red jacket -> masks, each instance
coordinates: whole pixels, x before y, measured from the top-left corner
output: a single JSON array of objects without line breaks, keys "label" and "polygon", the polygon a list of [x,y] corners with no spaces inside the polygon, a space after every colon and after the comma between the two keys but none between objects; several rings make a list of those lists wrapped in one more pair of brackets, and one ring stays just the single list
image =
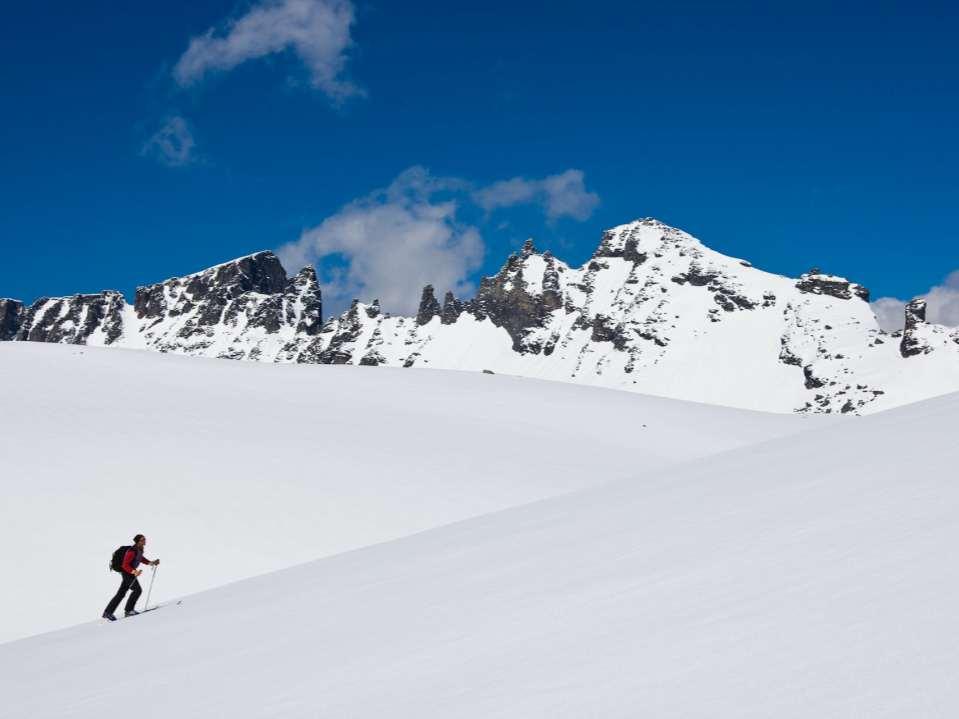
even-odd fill
[{"label": "red jacket", "polygon": [[135,548],[130,548],[125,554],[122,564],[122,568],[124,573],[132,574],[141,562],[150,563],[150,561],[143,556],[142,553]]}]

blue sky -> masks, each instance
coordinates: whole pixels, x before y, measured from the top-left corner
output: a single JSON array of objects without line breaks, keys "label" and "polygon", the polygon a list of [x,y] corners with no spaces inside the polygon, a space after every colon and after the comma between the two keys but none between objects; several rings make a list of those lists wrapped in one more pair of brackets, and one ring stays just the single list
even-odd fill
[{"label": "blue sky", "polygon": [[587,259],[604,228],[649,215],[690,231],[712,247],[772,271],[796,275],[814,265],[865,283],[875,296],[905,297],[959,285],[956,235],[959,153],[959,11],[946,3],[480,3],[287,0],[251,2],[37,3],[8,8],[0,34],[2,170],[0,174],[0,295],[21,298],[136,287],[262,249],[283,249],[284,260],[319,262],[333,308],[350,295],[391,297],[394,310],[416,302],[423,278],[466,293],[481,273],[492,273],[527,235],[575,265]]}]

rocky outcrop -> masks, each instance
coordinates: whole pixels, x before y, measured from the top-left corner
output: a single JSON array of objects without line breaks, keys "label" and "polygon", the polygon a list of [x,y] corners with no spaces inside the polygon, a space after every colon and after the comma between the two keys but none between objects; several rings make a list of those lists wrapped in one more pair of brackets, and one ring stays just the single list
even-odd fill
[{"label": "rocky outcrop", "polygon": [[9,341],[15,338],[19,329],[23,307],[21,301],[10,299],[0,299],[0,341]]},{"label": "rocky outcrop", "polygon": [[[147,346],[162,351],[235,359],[273,360],[280,359],[292,361],[322,328],[322,297],[314,268],[305,268],[289,279],[278,258],[271,252],[261,252],[190,275],[137,289],[134,306],[140,337]],[[271,340],[270,336],[281,338],[280,342]]]},{"label": "rocky outcrop", "polygon": [[423,288],[418,311],[416,317],[416,323],[421,326],[430,322],[433,318],[441,315],[441,308],[434,295],[434,289],[432,285],[428,285]]},{"label": "rocky outcrop", "polygon": [[122,295],[115,291],[105,291],[100,293],[57,298],[40,298],[23,313],[15,339],[25,341],[77,344],[94,344],[111,345],[124,334],[124,313],[126,303]]},{"label": "rocky outcrop", "polygon": [[[154,320],[191,313],[194,326],[206,326],[218,324],[232,303],[250,293],[262,295],[274,295],[283,293],[288,285],[286,273],[276,256],[267,251],[241,258],[186,277],[173,278],[161,283],[137,288],[134,306],[138,320]],[[312,278],[315,285],[315,272]],[[302,279],[308,281],[309,275]]]},{"label": "rocky outcrop", "polygon": [[926,301],[921,298],[916,298],[907,303],[905,310],[905,324],[900,345],[900,353],[903,358],[929,353],[932,349],[925,342],[921,336],[921,327],[925,324],[926,312]]},{"label": "rocky outcrop", "polygon": [[[504,329],[511,338],[513,350],[519,353],[539,353],[542,348],[541,342],[527,342],[530,331],[544,327],[547,315],[563,306],[558,267],[552,255],[538,255],[531,239],[527,240],[519,254],[512,254],[506,263],[496,275],[482,278],[476,297],[465,305],[465,310],[478,319],[489,318],[495,325]],[[535,257],[542,264],[537,277],[526,277],[526,273],[532,273],[531,260]]]},{"label": "rocky outcrop", "polygon": [[830,296],[837,299],[848,300],[855,296],[867,302],[869,301],[869,290],[861,285],[849,282],[843,278],[830,275],[822,274],[818,268],[814,268],[809,272],[801,275],[795,286],[800,292]]},{"label": "rocky outcrop", "polygon": [[353,359],[353,346],[362,333],[365,325],[361,317],[361,310],[359,301],[354,298],[350,308],[336,324],[325,327],[323,332],[331,335],[324,349],[316,354],[315,362],[321,364],[345,364]]},{"label": "rocky outcrop", "polygon": [[444,300],[443,306],[441,312],[441,323],[445,325],[452,325],[457,321],[464,310],[463,303],[456,299],[451,291],[447,291]]}]

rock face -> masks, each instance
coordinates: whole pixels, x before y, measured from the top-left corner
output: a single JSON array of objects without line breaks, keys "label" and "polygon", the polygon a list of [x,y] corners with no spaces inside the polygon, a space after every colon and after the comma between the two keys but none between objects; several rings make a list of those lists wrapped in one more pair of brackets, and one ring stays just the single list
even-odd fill
[{"label": "rock face", "polygon": [[123,335],[124,323],[125,300],[119,292],[105,291],[97,294],[79,295],[63,298],[41,298],[24,312],[16,336],[16,340],[77,344],[96,344],[109,345],[114,343]]},{"label": "rock face", "polygon": [[854,295],[865,301],[869,300],[869,290],[861,285],[851,283],[843,278],[822,274],[818,268],[813,268],[810,272],[802,275],[796,283],[796,288],[805,293],[827,295],[839,299],[850,299]]},{"label": "rock face", "polygon": [[916,298],[907,303],[905,310],[905,324],[900,345],[900,352],[903,358],[924,354],[933,350],[923,339],[921,329],[925,323],[926,313],[926,303],[924,299]]},{"label": "rock face", "polygon": [[296,355],[320,330],[322,322],[322,300],[314,269],[309,266],[290,279],[273,252],[260,252],[192,275],[137,289],[134,307],[137,323],[137,333],[144,346],[161,351],[234,359],[288,360]]},{"label": "rock face", "polygon": [[19,328],[23,306],[20,301],[11,299],[0,299],[0,341],[9,341],[15,338]]},{"label": "rock face", "polygon": [[276,361],[293,361],[319,332],[322,324],[322,298],[314,270],[309,266],[290,279],[272,252],[260,252],[192,275],[138,288],[131,308],[120,293],[113,291],[62,298],[41,298],[20,315],[15,340],[125,346],[201,356]]},{"label": "rock face", "polygon": [[314,270],[306,268],[290,279],[273,253],[261,252],[196,273],[138,289],[132,308],[115,292],[40,300],[25,311],[17,301],[0,300],[0,338],[125,346],[200,356],[277,362],[461,369],[579,382],[698,401],[780,412],[863,413],[959,389],[959,332],[925,322],[922,301],[910,303],[902,336],[881,331],[868,304],[868,289],[848,280],[814,270],[796,279],[765,273],[747,262],[713,251],[688,234],[649,218],[607,230],[587,264],[574,269],[548,252],[540,253],[530,240],[493,275],[482,279],[474,298],[459,299],[447,291],[441,305],[431,284],[424,288],[416,317],[391,316],[374,303],[355,301],[346,312],[323,323],[321,293]]},{"label": "rock face", "polygon": [[416,319],[417,325],[425,325],[433,318],[441,315],[441,308],[434,295],[434,289],[432,285],[426,285],[423,290]]}]

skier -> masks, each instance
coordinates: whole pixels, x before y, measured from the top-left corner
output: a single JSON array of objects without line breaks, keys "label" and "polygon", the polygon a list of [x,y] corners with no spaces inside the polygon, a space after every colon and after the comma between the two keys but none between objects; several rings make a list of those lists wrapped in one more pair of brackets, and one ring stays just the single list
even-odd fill
[{"label": "skier", "polygon": [[111,621],[116,621],[115,612],[127,591],[133,588],[125,606],[125,616],[130,617],[140,613],[135,610],[135,606],[142,592],[138,579],[142,571],[137,567],[142,563],[155,566],[159,564],[159,559],[151,561],[142,556],[147,539],[141,534],[137,534],[134,538],[134,545],[128,548],[123,558],[120,570],[122,575],[120,587],[103,612],[102,617]]}]

